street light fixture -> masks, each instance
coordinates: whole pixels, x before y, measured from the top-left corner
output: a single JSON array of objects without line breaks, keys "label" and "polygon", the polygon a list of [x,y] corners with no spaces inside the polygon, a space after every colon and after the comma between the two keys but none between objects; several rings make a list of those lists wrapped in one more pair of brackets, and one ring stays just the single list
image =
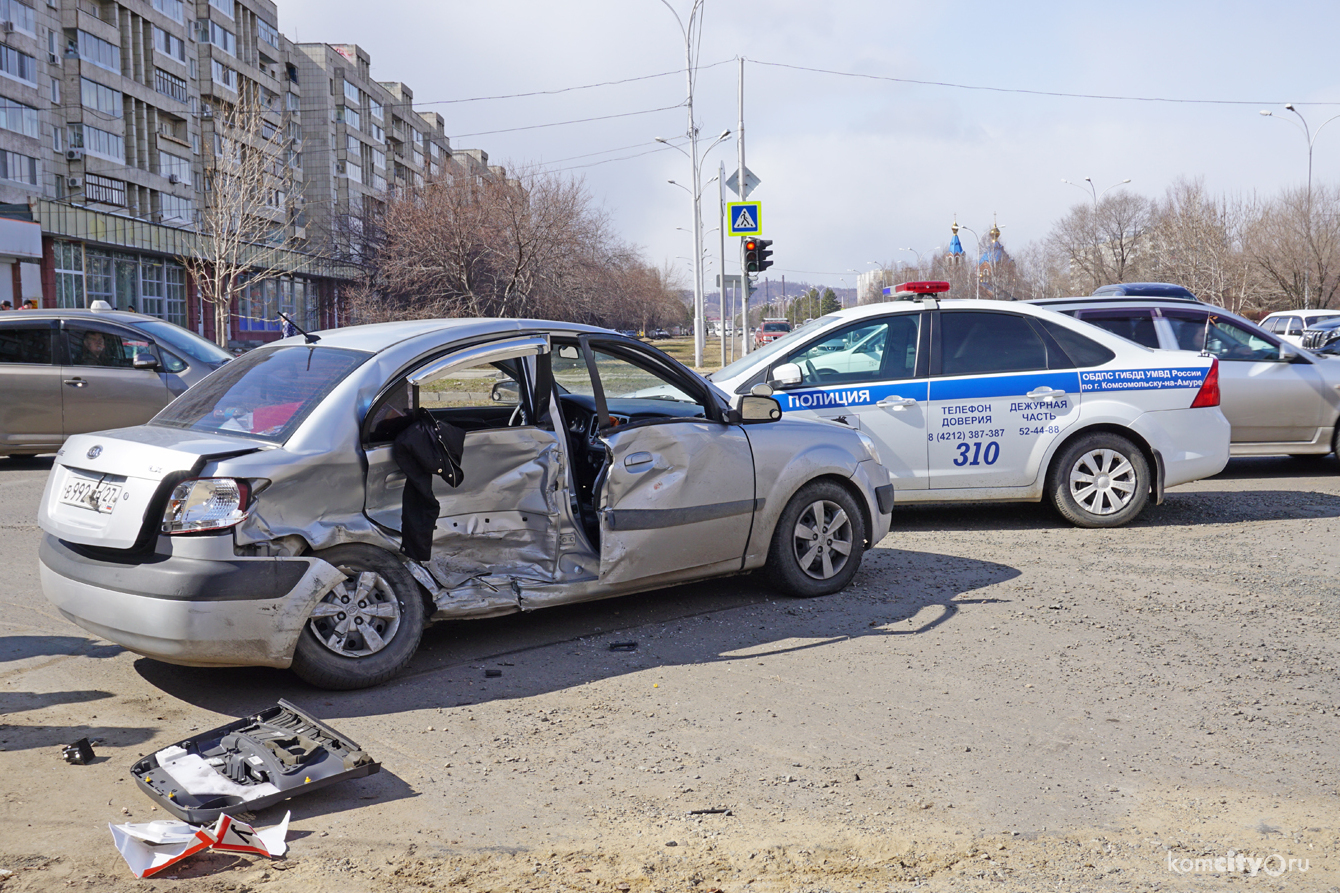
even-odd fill
[{"label": "street light fixture", "polygon": [[964,225],[958,224],[959,228],[967,231],[973,234],[976,244],[974,253],[979,259],[974,265],[974,276],[976,281],[975,298],[980,298],[980,283],[981,279],[980,272],[980,256],[979,252],[981,247],[980,236],[971,228]]},{"label": "street light fixture", "polygon": [[[1096,191],[1096,188],[1091,178],[1085,176],[1084,180],[1092,196],[1095,212],[1097,211],[1099,199],[1108,191],[1119,186],[1131,183],[1130,177],[1113,184],[1105,189],[1100,193]],[[1085,187],[1063,178],[1061,182],[1083,190]]]}]

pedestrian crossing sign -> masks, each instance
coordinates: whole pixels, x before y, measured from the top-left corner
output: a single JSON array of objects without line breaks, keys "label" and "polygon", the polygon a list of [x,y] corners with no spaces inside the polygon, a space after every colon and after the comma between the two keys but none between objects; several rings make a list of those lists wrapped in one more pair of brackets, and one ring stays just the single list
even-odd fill
[{"label": "pedestrian crossing sign", "polygon": [[728,236],[756,236],[761,234],[761,202],[731,202],[727,204],[728,212]]}]

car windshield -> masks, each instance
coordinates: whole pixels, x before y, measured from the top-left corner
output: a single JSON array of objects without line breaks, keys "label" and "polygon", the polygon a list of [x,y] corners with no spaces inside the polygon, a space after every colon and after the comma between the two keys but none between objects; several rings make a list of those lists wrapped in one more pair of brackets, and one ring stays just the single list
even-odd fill
[{"label": "car windshield", "polygon": [[214,433],[224,433],[280,442],[286,440],[303,420],[339,382],[371,355],[353,350],[298,345],[253,351],[229,363],[212,376],[189,390],[153,418],[149,424]]},{"label": "car windshield", "polygon": [[772,341],[738,360],[707,376],[709,380],[726,381],[749,370],[794,346],[800,340],[836,322],[840,317],[829,315],[807,322],[782,337]]},{"label": "car windshield", "polygon": [[158,341],[192,359],[213,365],[218,365],[231,360],[232,355],[220,347],[177,325],[164,321],[153,320],[137,323],[138,327],[149,333]]},{"label": "car windshield", "polygon": [[768,332],[785,332],[790,331],[790,324],[783,322],[768,322],[763,324],[763,331]]}]

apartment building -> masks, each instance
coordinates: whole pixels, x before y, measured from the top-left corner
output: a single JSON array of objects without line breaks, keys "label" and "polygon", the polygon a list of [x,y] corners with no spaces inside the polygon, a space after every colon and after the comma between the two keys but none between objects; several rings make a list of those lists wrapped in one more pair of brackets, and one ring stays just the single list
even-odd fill
[{"label": "apartment building", "polygon": [[[96,300],[162,317],[212,337],[213,309],[202,302],[180,258],[193,255],[201,212],[211,202],[209,160],[226,142],[222,119],[242,98],[251,98],[262,111],[264,141],[279,182],[264,213],[272,242],[287,245],[283,275],[247,289],[235,307],[231,340],[246,344],[278,338],[281,309],[308,327],[335,325],[340,322],[339,287],[351,268],[331,259],[330,240],[357,238],[359,221],[392,191],[456,169],[441,115],[415,112],[413,91],[404,83],[373,81],[369,55],[357,45],[293,44],[278,30],[278,8],[268,0],[0,0],[0,299],[37,301],[46,306],[83,307]],[[462,159],[464,171],[487,165],[487,156],[477,153]],[[31,224],[41,228],[40,247]]]}]

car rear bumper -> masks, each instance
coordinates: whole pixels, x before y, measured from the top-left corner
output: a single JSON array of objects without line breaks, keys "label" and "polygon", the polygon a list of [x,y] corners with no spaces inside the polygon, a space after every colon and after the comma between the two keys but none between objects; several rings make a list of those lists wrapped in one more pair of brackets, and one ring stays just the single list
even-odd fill
[{"label": "car rear bumper", "polygon": [[44,594],[68,619],[90,632],[143,655],[174,664],[198,666],[289,666],[300,631],[316,601],[344,576],[336,569],[318,558],[233,556],[231,536],[181,539],[173,543],[175,555],[157,553],[129,559],[111,559],[45,534],[39,550],[40,578]]},{"label": "car rear bumper", "polygon": [[1143,437],[1162,458],[1164,469],[1164,486],[1170,487],[1215,475],[1222,471],[1229,459],[1230,425],[1217,406],[1192,409],[1147,412],[1131,423],[1131,428]]}]

